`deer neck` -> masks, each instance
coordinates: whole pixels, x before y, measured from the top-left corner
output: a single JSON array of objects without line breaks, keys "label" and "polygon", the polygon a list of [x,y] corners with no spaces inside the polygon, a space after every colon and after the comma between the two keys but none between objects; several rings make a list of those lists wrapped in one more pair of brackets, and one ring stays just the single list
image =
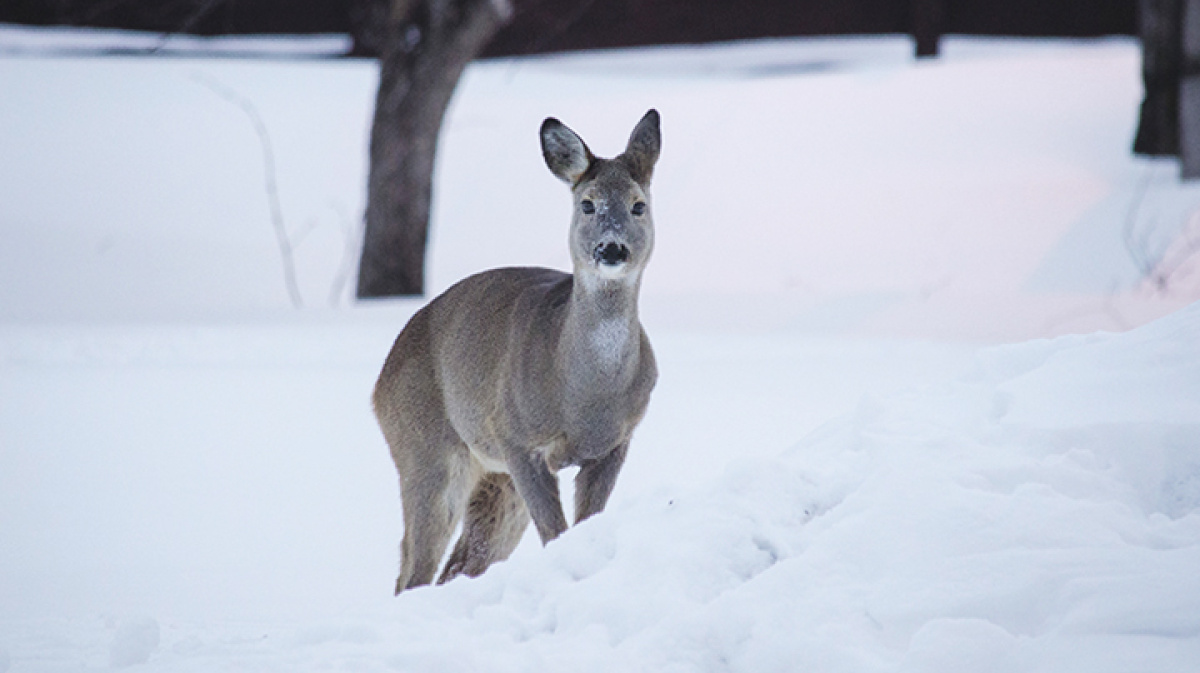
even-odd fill
[{"label": "deer neck", "polygon": [[640,356],[641,330],[637,309],[640,275],[615,279],[598,278],[593,274],[576,272],[561,336],[558,355],[569,379],[573,379],[585,389],[593,386],[598,390],[627,384],[636,370]]}]

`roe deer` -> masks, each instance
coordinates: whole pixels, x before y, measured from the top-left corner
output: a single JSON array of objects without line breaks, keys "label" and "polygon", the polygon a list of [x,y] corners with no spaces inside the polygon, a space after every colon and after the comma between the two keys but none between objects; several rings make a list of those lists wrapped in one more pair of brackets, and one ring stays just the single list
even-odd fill
[{"label": "roe deer", "polygon": [[638,319],[637,302],[641,278],[654,244],[648,185],[660,150],[659,115],[651,109],[634,128],[624,152],[612,160],[595,157],[580,137],[556,119],[547,118],[539,129],[543,154],[550,171],[572,188],[574,210],[568,238],[574,274],[540,268],[503,268],[483,272],[460,281],[415,314],[398,336],[375,386],[372,404],[399,473],[404,521],[401,568],[395,591],[431,583],[457,523],[465,518],[462,531],[438,583],[462,574],[475,577],[513,552],[531,517],[544,545],[567,529],[555,472],[576,465],[575,522],[603,510],[625,458],[633,430],[643,417],[657,377],[654,353]]}]

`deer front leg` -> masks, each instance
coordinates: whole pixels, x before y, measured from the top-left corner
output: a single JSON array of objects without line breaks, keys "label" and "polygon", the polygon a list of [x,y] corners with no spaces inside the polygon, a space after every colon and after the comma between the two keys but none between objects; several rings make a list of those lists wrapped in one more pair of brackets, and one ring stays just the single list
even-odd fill
[{"label": "deer front leg", "polygon": [[629,446],[626,442],[619,445],[606,455],[596,460],[584,461],[575,479],[575,503],[576,507],[575,524],[603,510],[615,484],[616,479],[623,464]]},{"label": "deer front leg", "polygon": [[506,463],[517,491],[524,501],[544,545],[567,529],[567,523],[562,507],[556,475],[550,471],[545,459],[537,452],[521,448],[511,448],[506,450]]}]

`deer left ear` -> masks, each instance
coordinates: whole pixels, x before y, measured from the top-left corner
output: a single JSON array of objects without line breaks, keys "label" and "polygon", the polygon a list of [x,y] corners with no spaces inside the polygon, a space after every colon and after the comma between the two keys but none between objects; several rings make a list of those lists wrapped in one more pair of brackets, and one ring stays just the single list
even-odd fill
[{"label": "deer left ear", "polygon": [[588,169],[595,158],[584,142],[576,133],[556,119],[548,117],[541,126],[540,135],[543,154],[546,163],[552,173],[568,184],[574,186]]},{"label": "deer left ear", "polygon": [[660,123],[660,118],[657,110],[651,109],[646,113],[633,130],[627,144],[626,150],[621,156],[628,167],[635,181],[644,186],[648,186],[652,176],[654,166],[658,158],[661,146]]}]

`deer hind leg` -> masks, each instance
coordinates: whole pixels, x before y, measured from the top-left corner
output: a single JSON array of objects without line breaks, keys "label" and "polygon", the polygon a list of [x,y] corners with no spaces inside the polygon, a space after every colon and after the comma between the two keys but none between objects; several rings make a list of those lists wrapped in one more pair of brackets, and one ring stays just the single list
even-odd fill
[{"label": "deer hind leg", "polygon": [[476,484],[468,503],[463,531],[437,584],[441,584],[461,574],[474,577],[483,573],[492,563],[506,559],[518,544],[530,520],[530,515],[509,474],[494,472],[484,475]]},{"label": "deer hind leg", "polygon": [[396,594],[406,589],[429,584],[433,581],[442,557],[466,508],[467,497],[478,478],[478,470],[472,463],[466,445],[458,441],[437,447],[442,450],[426,454],[423,460],[397,460],[401,481],[401,494],[404,522],[404,533],[401,545],[401,569],[396,584]]}]

